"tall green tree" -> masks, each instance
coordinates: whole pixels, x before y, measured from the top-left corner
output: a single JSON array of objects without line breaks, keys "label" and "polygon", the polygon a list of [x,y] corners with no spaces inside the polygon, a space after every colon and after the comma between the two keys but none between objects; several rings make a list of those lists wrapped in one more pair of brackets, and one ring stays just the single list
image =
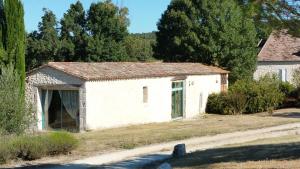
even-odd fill
[{"label": "tall green tree", "polygon": [[103,2],[93,3],[90,7],[88,14],[87,23],[87,27],[89,34],[88,44],[87,48],[88,56],[87,61],[118,61],[127,60],[126,51],[123,44],[122,44],[125,38],[128,34],[127,27],[130,24],[127,17],[128,13],[128,8],[119,8],[115,5],[109,0]]},{"label": "tall green tree", "polygon": [[23,6],[20,0],[5,0],[4,2],[5,30],[4,36],[4,40],[3,44],[7,54],[5,61],[8,64],[13,64],[16,70],[20,77],[20,84],[21,88],[20,92],[24,94],[25,86],[25,41],[26,35],[25,37],[24,15],[24,11]]},{"label": "tall green tree", "polygon": [[26,62],[28,67],[28,69],[34,67],[39,66],[50,61],[63,61],[63,57],[60,53],[61,46],[61,42],[59,39],[56,17],[53,12],[47,9],[43,9],[44,13],[42,17],[42,21],[39,23],[38,28],[40,30],[30,33],[27,37],[27,55],[28,57]]},{"label": "tall green tree", "polygon": [[142,62],[148,61],[153,59],[153,51],[152,47],[154,44],[154,40],[144,38],[137,36],[136,36],[131,35],[126,37],[124,43],[126,50],[127,55],[130,57],[130,61],[144,61]]},{"label": "tall green tree", "polygon": [[75,4],[71,4],[70,8],[64,15],[64,16],[60,22],[61,24],[61,35],[62,47],[61,51],[65,61],[78,61],[85,60],[86,54],[87,39],[86,24],[86,17],[84,9],[81,2],[77,1]]},{"label": "tall green tree", "polygon": [[4,61],[6,58],[6,53],[4,48],[5,34],[5,29],[6,31],[5,27],[5,25],[6,27],[5,22],[4,7],[3,0],[0,0],[0,63]]},{"label": "tall green tree", "polygon": [[157,40],[157,44],[155,48],[155,52],[157,57],[166,61],[175,61],[200,62],[212,65],[220,66],[229,69],[231,72],[229,80],[234,81],[238,79],[251,78],[256,66],[256,46],[258,41],[255,26],[252,18],[246,17],[241,9],[238,5],[235,0],[217,0],[213,1],[209,0],[173,0],[163,15],[158,24]]}]

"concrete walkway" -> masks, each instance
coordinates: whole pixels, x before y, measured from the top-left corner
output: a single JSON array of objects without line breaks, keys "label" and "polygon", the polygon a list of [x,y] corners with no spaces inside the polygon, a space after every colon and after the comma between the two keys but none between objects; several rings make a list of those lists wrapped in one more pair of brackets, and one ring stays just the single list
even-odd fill
[{"label": "concrete walkway", "polygon": [[175,145],[183,143],[186,144],[187,152],[193,152],[193,151],[209,149],[231,144],[243,143],[260,139],[276,137],[296,134],[300,134],[300,123],[294,123],[272,127],[238,132],[228,133],[211,136],[200,137],[177,141],[174,141],[166,143],[151,145],[134,149],[110,153],[74,161],[70,163],[62,165],[56,165],[44,167],[43,168],[65,169],[72,168],[76,169],[95,168],[100,168],[129,169],[139,168],[147,164],[157,161],[165,160],[171,157],[172,150]]}]

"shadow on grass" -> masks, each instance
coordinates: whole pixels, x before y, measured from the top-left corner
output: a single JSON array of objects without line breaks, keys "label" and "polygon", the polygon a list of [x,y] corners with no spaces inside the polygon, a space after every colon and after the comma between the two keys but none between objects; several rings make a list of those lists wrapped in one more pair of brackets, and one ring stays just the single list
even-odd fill
[{"label": "shadow on grass", "polygon": [[147,155],[119,162],[103,165],[99,165],[79,164],[64,164],[66,165],[58,164],[51,164],[35,165],[23,167],[18,167],[18,169],[125,169],[140,168],[146,165],[158,160],[159,161],[165,160],[170,157],[169,155],[157,154],[150,154],[152,155]]},{"label": "shadow on grass", "polygon": [[[169,160],[173,167],[208,167],[213,164],[217,163],[232,162],[246,162],[250,161],[273,160],[291,160],[300,159],[300,142],[296,142],[298,143],[278,144],[258,145],[237,147],[219,148],[213,149],[196,152],[189,154],[185,157],[180,159],[173,159]],[[146,168],[152,168],[151,166]]]}]

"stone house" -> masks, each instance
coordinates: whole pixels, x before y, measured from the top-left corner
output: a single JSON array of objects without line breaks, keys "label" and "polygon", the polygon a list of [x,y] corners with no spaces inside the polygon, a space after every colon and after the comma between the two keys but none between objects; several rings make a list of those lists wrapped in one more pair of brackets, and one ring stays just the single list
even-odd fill
[{"label": "stone house", "polygon": [[277,74],[280,80],[285,82],[286,81],[292,83],[293,75],[294,70],[300,67],[300,38],[293,37],[283,31],[279,33],[273,32],[269,37],[259,53],[258,58],[257,69],[254,74],[254,79],[258,79],[262,76],[268,73]]},{"label": "stone house", "polygon": [[228,84],[228,71],[216,67],[203,65],[198,63],[160,63],[156,62],[152,63],[110,62],[94,63],[72,62],[51,62],[28,73],[26,80],[26,97],[32,103],[35,110],[38,121],[37,127],[39,130],[58,129],[63,129],[81,131],[122,126],[126,125],[159,122],[166,122],[174,119],[183,118],[192,118],[205,112],[208,95],[212,93],[216,93],[227,90]]}]

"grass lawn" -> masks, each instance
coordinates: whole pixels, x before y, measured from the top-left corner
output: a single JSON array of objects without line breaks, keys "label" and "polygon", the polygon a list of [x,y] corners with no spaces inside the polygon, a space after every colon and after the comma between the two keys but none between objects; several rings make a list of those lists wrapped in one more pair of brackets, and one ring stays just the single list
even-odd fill
[{"label": "grass lawn", "polygon": [[[16,165],[29,164],[57,164],[74,160],[98,154],[110,152],[125,149],[130,149],[141,146],[189,138],[203,136],[240,131],[251,129],[255,129],[285,124],[289,123],[300,122],[300,109],[285,109],[277,112],[272,116],[270,116],[265,113],[261,113],[253,115],[239,115],[235,116],[231,115],[210,115],[208,114],[203,117],[200,117],[193,120],[182,120],[165,123],[148,124],[102,130],[74,134],[79,140],[79,146],[73,151],[71,155],[65,156],[64,155],[52,157],[47,157],[33,161],[13,161],[6,165],[9,168]],[[232,156],[242,158],[241,154],[246,153],[238,149],[234,148],[232,149],[223,150],[227,152],[238,150],[235,155],[233,152],[231,158],[234,159]],[[239,163],[235,163],[232,161],[227,161],[231,167],[231,165],[237,165],[237,168],[244,168],[239,166]],[[216,154],[219,150],[211,153],[216,153],[215,159],[222,158],[223,154]],[[254,154],[256,150],[252,148],[245,148],[245,150],[253,149],[249,155]],[[227,166],[227,164],[225,160],[221,165]],[[208,164],[207,165],[213,166],[216,164]],[[223,168],[218,166],[214,168]],[[294,162],[298,164],[298,160]],[[4,166],[0,166],[1,169]],[[225,157],[223,158],[230,159]]]},{"label": "grass lawn", "polygon": [[259,140],[242,144],[228,146],[220,148],[213,149],[196,152],[189,154],[185,157],[180,159],[172,159],[168,161],[175,169],[198,169],[202,168],[217,169],[221,168],[224,169],[252,169],[256,168],[263,169],[295,169],[299,168],[300,164],[300,135],[291,135],[282,137]]},{"label": "grass lawn", "polygon": [[203,117],[192,120],[183,120],[166,123],[149,124],[132,126],[105,130],[94,131],[83,133],[75,134],[79,140],[80,144],[73,154],[76,155],[89,155],[97,153],[101,153],[123,149],[131,149],[140,146],[171,141],[195,137],[211,135],[230,132],[261,128],[266,127],[284,124],[296,122],[300,122],[300,109],[289,109],[287,110],[281,110],[272,116],[268,116],[267,114],[263,113],[252,115],[238,115],[234,116],[230,115],[206,115]]}]

